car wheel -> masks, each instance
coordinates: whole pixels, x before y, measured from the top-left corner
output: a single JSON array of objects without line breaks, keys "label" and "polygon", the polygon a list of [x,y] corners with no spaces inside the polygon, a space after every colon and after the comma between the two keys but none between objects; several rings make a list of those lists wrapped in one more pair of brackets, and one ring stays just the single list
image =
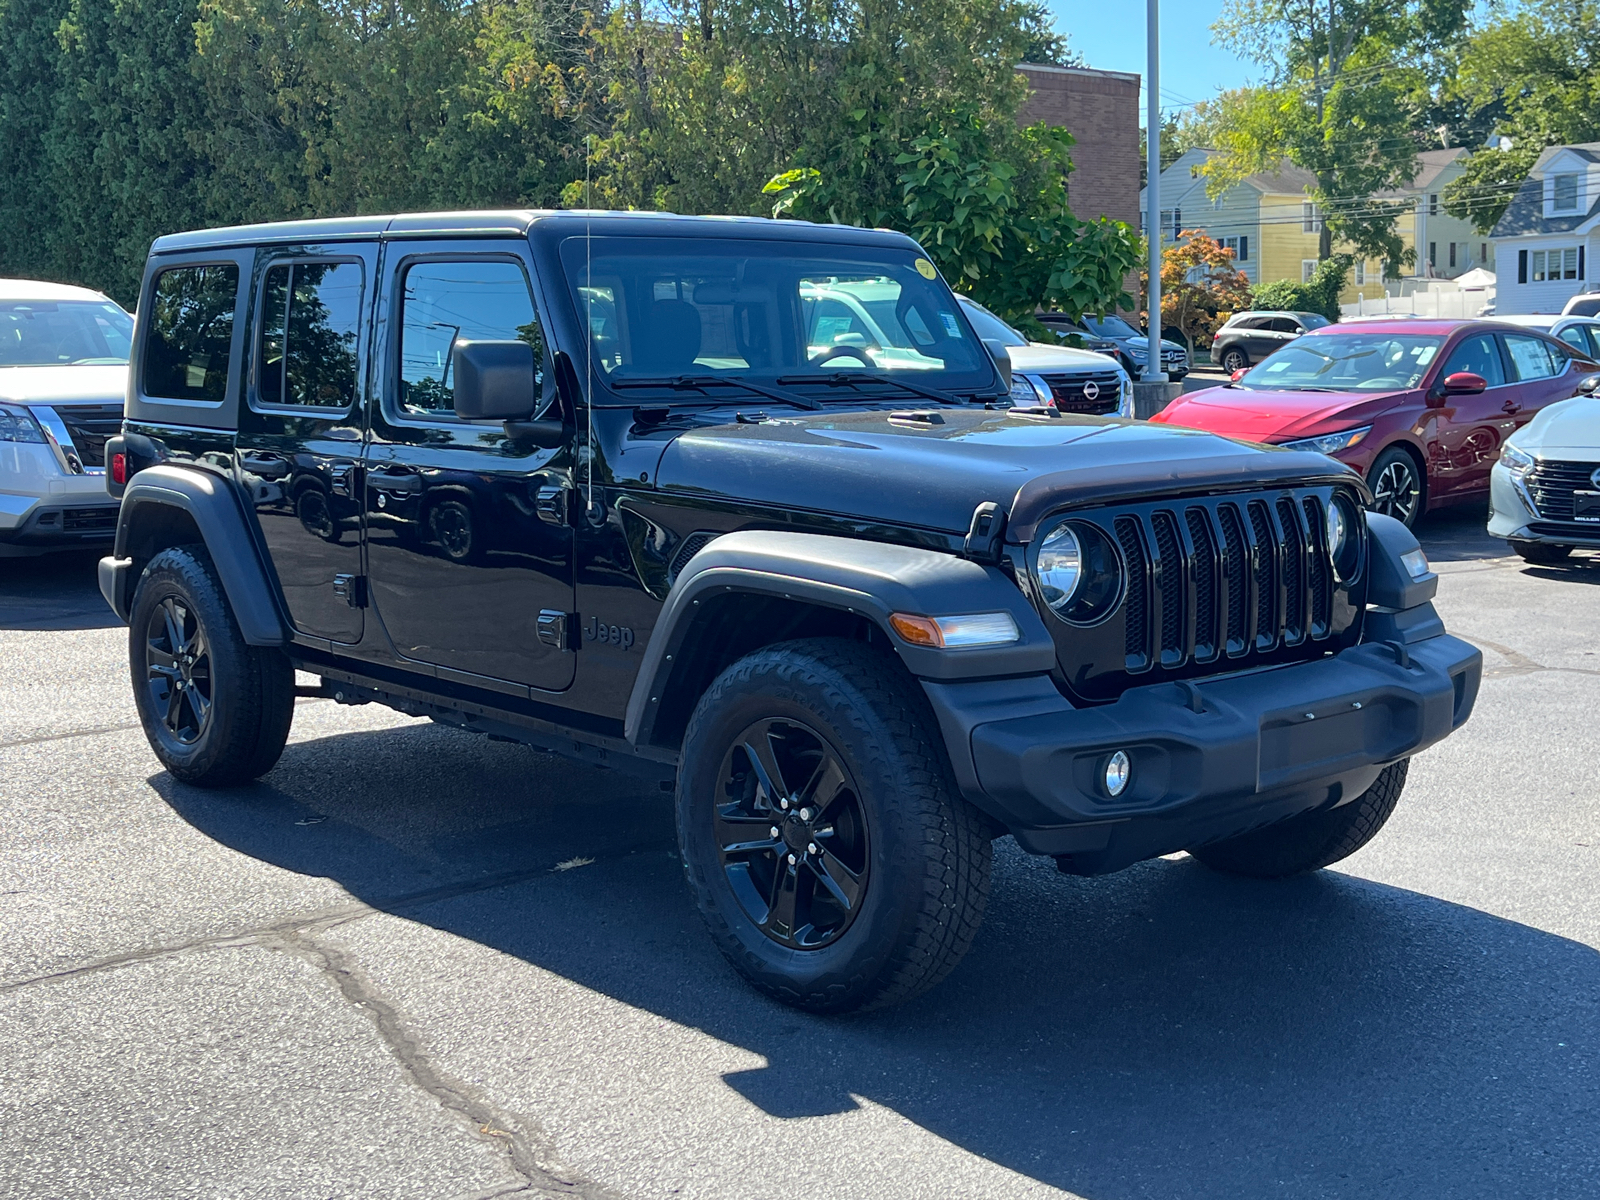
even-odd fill
[{"label": "car wheel", "polygon": [[1395,518],[1410,528],[1423,510],[1424,484],[1416,461],[1405,451],[1397,447],[1386,450],[1377,457],[1368,473],[1368,483],[1374,495],[1373,511]]},{"label": "car wheel", "polygon": [[972,943],[986,905],[991,857],[988,821],[958,796],[927,705],[897,661],[856,643],[821,639],[781,644],[752,653],[724,671],[697,703],[685,737],[676,802],[679,842],[688,880],[714,941],[742,976],[769,996],[810,1011],[836,1012],[898,1003],[929,989],[953,969]]},{"label": "car wheel", "polygon": [[246,645],[208,555],[199,546],[162,550],[145,567],[135,591],[130,614],[130,660],[137,711],[152,749],[171,774],[182,782],[203,787],[221,787],[245,782],[269,771],[281,755],[294,714],[294,674],[288,659],[277,648]]},{"label": "car wheel", "polygon": [[1235,347],[1225,350],[1222,356],[1221,364],[1224,369],[1230,373],[1247,368],[1249,364],[1248,356],[1241,350]]},{"label": "car wheel", "polygon": [[1512,541],[1509,546],[1529,564],[1544,565],[1558,564],[1569,559],[1574,547],[1567,546],[1518,541]]},{"label": "car wheel", "polygon": [[1221,872],[1259,878],[1281,878],[1318,870],[1348,857],[1372,839],[1388,820],[1399,800],[1407,775],[1409,759],[1387,766],[1369,788],[1356,799],[1339,807],[1306,813],[1261,830],[1208,845],[1193,848],[1188,852],[1203,864]]},{"label": "car wheel", "polygon": [[429,509],[427,524],[430,536],[449,560],[459,563],[471,562],[475,551],[475,526],[471,509],[465,503],[455,500],[443,500]]}]

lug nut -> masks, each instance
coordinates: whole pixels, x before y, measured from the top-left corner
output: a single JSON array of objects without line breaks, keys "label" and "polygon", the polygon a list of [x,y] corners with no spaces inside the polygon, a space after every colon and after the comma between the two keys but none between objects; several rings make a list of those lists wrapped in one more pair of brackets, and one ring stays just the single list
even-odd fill
[{"label": "lug nut", "polygon": [[778,826],[775,825],[770,827],[769,836],[775,839],[780,836],[780,830]]},{"label": "lug nut", "polygon": [[818,853],[818,847],[814,842],[808,844],[807,850],[808,854],[814,855]]},{"label": "lug nut", "polygon": [[796,864],[797,860],[796,855],[790,852],[787,857],[788,864],[792,866]]},{"label": "lug nut", "polygon": [[790,808],[790,803],[787,797],[779,800],[780,809],[786,811]]}]

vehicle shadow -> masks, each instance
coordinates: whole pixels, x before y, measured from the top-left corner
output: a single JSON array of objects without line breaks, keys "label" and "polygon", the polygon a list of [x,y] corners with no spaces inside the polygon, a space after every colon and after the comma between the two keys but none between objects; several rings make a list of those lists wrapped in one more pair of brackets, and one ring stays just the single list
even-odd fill
[{"label": "vehicle shadow", "polygon": [[0,630],[37,631],[60,631],[108,628],[121,624],[98,591],[97,564],[101,552],[67,551],[33,557],[0,559]]},{"label": "vehicle shadow", "polygon": [[[298,873],[330,877],[373,906],[517,957],[605,995],[764,1056],[771,1066],[723,1076],[747,1100],[780,1120],[845,1111],[868,1099],[984,1159],[1095,1200],[1159,1196],[1339,1195],[1429,1197],[1574,1194],[1600,1178],[1600,1113],[1592,1087],[1600,1057],[1600,954],[1588,946],[1449,902],[1331,872],[1278,885],[1226,879],[1188,860],[1158,860],[1103,879],[1068,879],[1002,840],[988,921],[971,955],[941,987],[891,1012],[827,1019],[785,1010],[743,987],[709,944],[681,879],[666,796],[633,780],[439,727],[419,725],[296,743],[262,784],[228,793],[200,793],[159,774],[150,782],[194,828],[240,852]],[[551,871],[580,857],[595,861],[580,871]]]},{"label": "vehicle shadow", "polygon": [[1486,499],[1453,506],[1425,514],[1416,521],[1413,531],[1431,561],[1462,561],[1505,558],[1513,553],[1503,539],[1489,535],[1487,531],[1488,513]]}]

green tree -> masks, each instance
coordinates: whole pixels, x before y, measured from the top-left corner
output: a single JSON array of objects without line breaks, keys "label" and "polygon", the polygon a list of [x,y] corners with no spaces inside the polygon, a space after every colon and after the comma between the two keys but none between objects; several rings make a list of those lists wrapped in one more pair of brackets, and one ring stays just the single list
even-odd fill
[{"label": "green tree", "polygon": [[1262,311],[1293,311],[1318,313],[1336,322],[1341,314],[1338,298],[1346,283],[1349,271],[1354,259],[1348,254],[1336,254],[1320,262],[1309,281],[1284,280],[1267,283],[1255,289],[1251,308]]}]

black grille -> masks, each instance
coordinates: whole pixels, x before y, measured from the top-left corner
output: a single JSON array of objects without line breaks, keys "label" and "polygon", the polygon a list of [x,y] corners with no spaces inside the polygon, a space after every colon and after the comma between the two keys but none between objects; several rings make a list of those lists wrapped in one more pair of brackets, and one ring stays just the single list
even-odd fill
[{"label": "black grille", "polygon": [[122,404],[58,406],[55,410],[73,442],[83,466],[101,467],[105,465],[105,442],[120,431],[123,419]]},{"label": "black grille", "polygon": [[119,510],[115,505],[83,508],[70,508],[63,510],[62,528],[67,531],[113,531],[116,526]]},{"label": "black grille", "polygon": [[677,577],[692,557],[696,554],[717,535],[712,533],[696,532],[685,538],[669,564],[668,577],[669,584],[676,581]]},{"label": "black grille", "polygon": [[1126,670],[1135,674],[1157,663],[1169,669],[1225,656],[1235,658],[1324,639],[1331,633],[1335,586],[1324,543],[1322,501],[1316,497],[1285,497],[1189,502],[1182,508],[1153,507],[1141,516],[1116,516],[1114,527],[1128,570],[1125,635]]},{"label": "black grille", "polygon": [[[1120,375],[1114,369],[1084,373],[1066,374],[1047,374],[1040,376],[1050,389],[1057,408],[1061,411],[1097,415],[1113,414],[1119,406],[1121,381]],[[1085,393],[1092,390],[1096,393],[1092,399]],[[1094,389],[1087,389],[1087,384],[1092,381]]]},{"label": "black grille", "polygon": [[1526,486],[1540,517],[1550,521],[1575,521],[1575,492],[1600,492],[1592,480],[1600,463],[1541,461],[1526,477]]}]

